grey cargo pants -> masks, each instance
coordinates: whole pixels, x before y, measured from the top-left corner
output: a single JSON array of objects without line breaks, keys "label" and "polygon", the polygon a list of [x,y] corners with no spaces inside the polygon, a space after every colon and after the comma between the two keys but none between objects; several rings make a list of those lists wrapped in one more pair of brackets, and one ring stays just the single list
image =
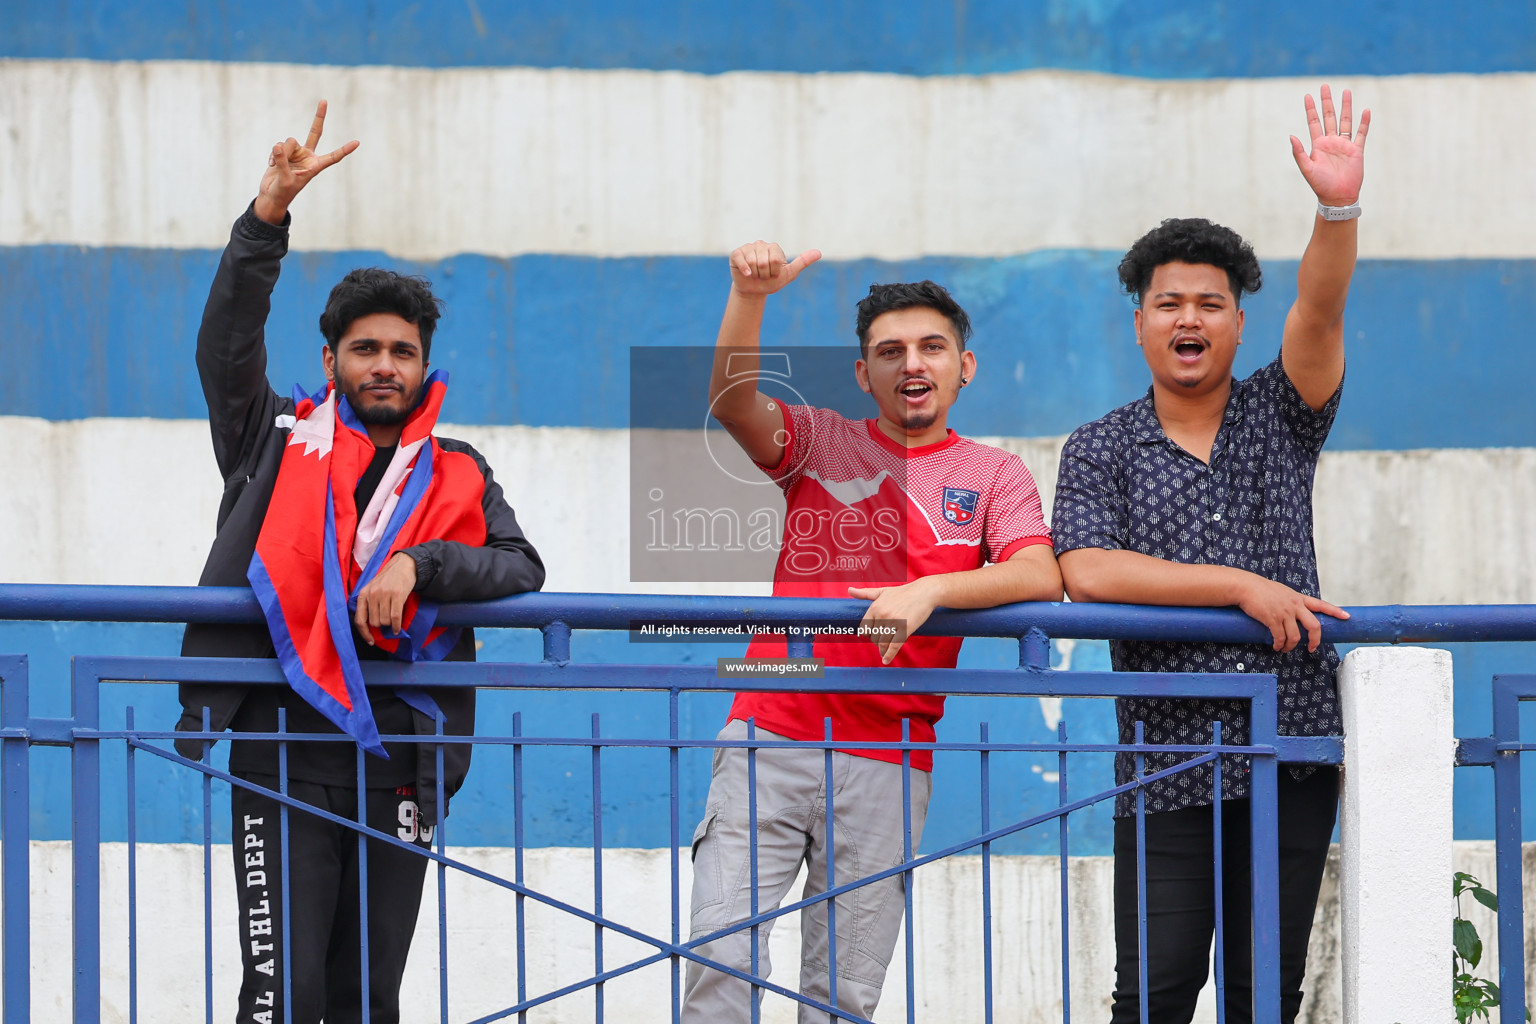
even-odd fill
[{"label": "grey cargo pants", "polygon": [[[804,862],[809,866],[804,899],[827,890],[827,776],[824,750],[808,746],[804,749],[762,749],[756,755],[758,913],[778,908]],[[747,750],[721,747],[716,753],[705,815],[694,834],[691,939],[697,939],[751,917],[751,873]],[[834,751],[831,769],[834,885],[839,886],[901,863],[905,859],[902,766]],[[838,1007],[868,1019],[875,1009],[904,913],[904,881],[900,874],[841,894],[835,898]],[[751,983],[689,962],[680,1021],[684,1024],[716,1024],[751,1020]],[[802,946],[800,993],[831,1005],[826,901],[801,912]],[[748,927],[699,947],[700,954],[751,974],[752,934]],[[919,844],[931,790],[930,772],[910,770],[912,850]],[[758,976],[768,978],[770,920],[758,928]],[[747,723],[734,719],[718,734],[721,741],[745,742]],[[801,1003],[799,1024],[825,1021],[829,1015]],[[781,740],[785,738],[758,728],[757,740]]]}]

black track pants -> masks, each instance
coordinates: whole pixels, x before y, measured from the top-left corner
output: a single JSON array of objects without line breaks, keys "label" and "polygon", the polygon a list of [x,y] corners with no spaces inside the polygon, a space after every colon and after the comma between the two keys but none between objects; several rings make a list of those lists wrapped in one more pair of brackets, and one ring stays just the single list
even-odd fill
[{"label": "black track pants", "polygon": [[[360,858],[357,832],[290,807],[288,822],[290,904],[294,925],[289,934],[293,1024],[349,1024],[362,1019],[362,935],[359,896]],[[283,995],[284,980],[279,803],[237,785],[232,798],[232,830],[243,974],[237,1019],[240,1024],[284,1024]],[[366,841],[368,986],[371,1024],[398,1024],[399,989],[419,909],[427,860],[411,852],[371,839]],[[431,830],[420,829],[414,788],[365,790],[368,826],[424,847],[431,846]],[[346,819],[357,819],[357,788],[290,782],[289,795]],[[277,790],[277,778],[240,774],[241,778]]]}]

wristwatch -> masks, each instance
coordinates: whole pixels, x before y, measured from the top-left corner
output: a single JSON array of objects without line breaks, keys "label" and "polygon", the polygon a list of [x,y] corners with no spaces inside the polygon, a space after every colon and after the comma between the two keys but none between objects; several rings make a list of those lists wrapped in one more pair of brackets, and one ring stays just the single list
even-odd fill
[{"label": "wristwatch", "polygon": [[1344,221],[1361,217],[1362,211],[1357,200],[1352,205],[1339,207],[1325,205],[1319,202],[1317,208],[1318,215],[1328,221]]}]

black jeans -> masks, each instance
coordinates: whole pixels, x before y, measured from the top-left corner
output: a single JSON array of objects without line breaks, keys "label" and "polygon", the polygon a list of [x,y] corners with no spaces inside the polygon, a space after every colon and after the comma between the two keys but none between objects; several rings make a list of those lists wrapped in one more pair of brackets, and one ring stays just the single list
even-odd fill
[{"label": "black jeans", "polygon": [[[1215,921],[1213,809],[1207,806],[1145,815],[1148,935],[1148,1024],[1188,1024],[1207,978]],[[1278,773],[1281,1021],[1292,1024],[1300,1009],[1309,935],[1337,812],[1338,769],[1323,766],[1298,783],[1283,765]],[[1248,799],[1223,802],[1223,912],[1226,1021],[1230,1024],[1251,1024],[1252,1012],[1250,820]],[[1111,1024],[1140,1024],[1135,818],[1122,818],[1114,822],[1116,975]]]},{"label": "black jeans", "polygon": [[[362,973],[357,832],[290,808],[288,834],[290,902],[294,926],[289,933],[293,1019],[296,1024],[343,1024],[362,1020]],[[279,807],[276,801],[238,786],[232,792],[233,841],[243,976],[237,1015],[238,1024],[281,1024],[287,1020],[283,1007],[282,878]],[[369,1009],[373,1024],[396,1024],[399,1019],[399,989],[418,914],[427,858],[373,839],[367,839]],[[365,790],[368,826],[424,847],[430,846],[431,830],[419,827],[414,788]],[[342,817],[356,820],[357,788],[294,782],[289,782],[289,795]],[[237,773],[240,777],[277,790],[277,778]]]}]

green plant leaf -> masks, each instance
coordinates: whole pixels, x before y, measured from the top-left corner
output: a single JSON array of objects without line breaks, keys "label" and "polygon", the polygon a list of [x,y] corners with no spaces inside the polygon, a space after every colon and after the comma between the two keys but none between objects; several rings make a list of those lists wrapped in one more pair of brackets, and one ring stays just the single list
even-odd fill
[{"label": "green plant leaf", "polygon": [[1475,927],[1468,921],[1458,917],[1453,920],[1453,942],[1455,954],[1475,968],[1481,960],[1482,944]]},{"label": "green plant leaf", "polygon": [[[1483,950],[1483,944],[1474,924],[1458,916],[1453,919],[1453,1003],[1458,1024],[1474,1020],[1491,1021],[1489,1009],[1500,1006],[1501,991],[1494,982],[1476,977],[1471,971],[1479,965]],[[1482,905],[1497,913],[1497,895],[1479,883],[1475,877],[1465,871],[1453,874],[1453,890],[1456,909],[1459,915],[1461,895],[1468,892]],[[1525,1019],[1532,1020],[1528,1010]]]}]

